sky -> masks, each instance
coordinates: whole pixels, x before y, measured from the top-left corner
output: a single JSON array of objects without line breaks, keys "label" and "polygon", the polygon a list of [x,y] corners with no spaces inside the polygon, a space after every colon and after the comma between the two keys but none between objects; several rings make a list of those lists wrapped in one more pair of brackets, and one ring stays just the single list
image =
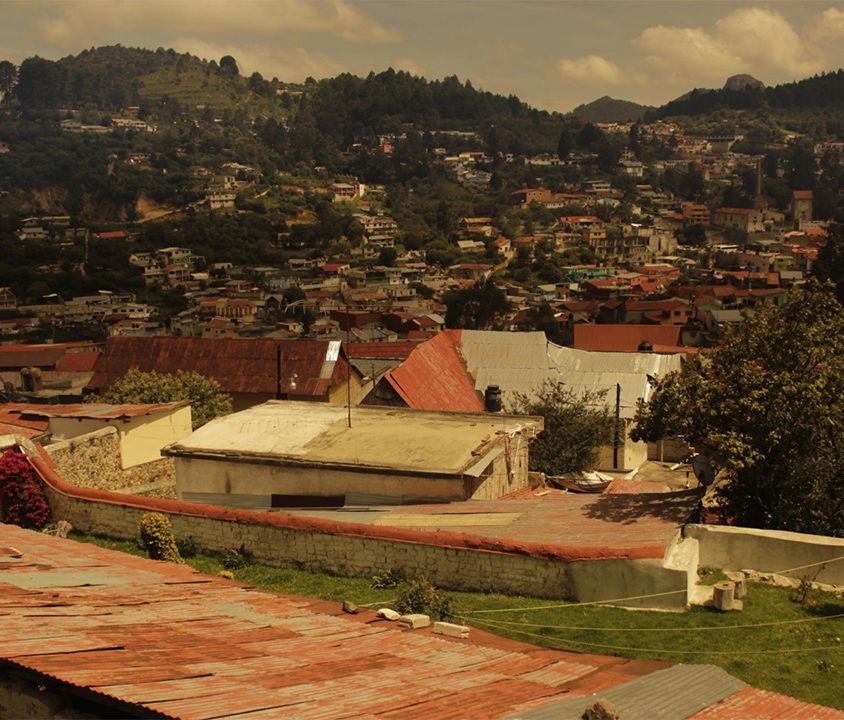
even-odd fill
[{"label": "sky", "polygon": [[695,87],[721,87],[730,74],[749,73],[771,86],[844,66],[844,2],[816,1],[751,2],[675,0],[239,0],[0,0],[0,58],[19,62],[32,55],[55,59],[92,47],[116,44],[154,49],[164,47],[214,60],[228,53],[236,58],[243,74],[258,73],[292,83],[349,72],[360,75],[393,67],[432,79],[455,75],[479,88],[505,94],[515,94],[535,107],[565,112],[604,95],[657,106]]}]

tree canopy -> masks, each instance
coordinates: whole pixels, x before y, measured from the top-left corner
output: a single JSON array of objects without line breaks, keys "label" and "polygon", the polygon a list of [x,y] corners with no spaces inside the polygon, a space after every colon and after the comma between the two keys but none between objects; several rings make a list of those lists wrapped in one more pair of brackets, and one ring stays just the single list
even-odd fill
[{"label": "tree canopy", "polygon": [[783,306],[758,309],[749,321],[727,331],[723,346],[712,355],[687,363],[682,370],[658,380],[649,403],[639,405],[633,439],[653,440],[673,435],[683,436],[697,450],[709,456],[722,472],[716,490],[723,513],[737,524],[829,535],[844,536],[844,314],[831,289],[817,284],[792,292]]},{"label": "tree canopy", "polygon": [[159,373],[155,371],[143,372],[133,368],[122,378],[113,384],[100,396],[92,396],[92,400],[97,402],[142,404],[149,403],[159,403],[190,400],[192,404],[192,425],[194,430],[215,418],[232,412],[232,398],[223,392],[217,382],[193,371],[180,371],[175,374]]},{"label": "tree canopy", "polygon": [[559,475],[593,468],[598,459],[600,448],[613,441],[614,420],[611,412],[604,402],[606,392],[595,392],[585,391],[578,395],[561,381],[547,380],[532,394],[517,393],[509,410],[517,414],[535,415],[544,417],[545,428],[531,444],[530,455],[530,469],[550,475]]}]

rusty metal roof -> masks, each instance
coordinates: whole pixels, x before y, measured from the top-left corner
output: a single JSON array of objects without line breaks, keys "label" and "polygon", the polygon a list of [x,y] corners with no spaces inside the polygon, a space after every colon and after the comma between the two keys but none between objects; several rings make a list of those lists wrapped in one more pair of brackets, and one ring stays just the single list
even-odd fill
[{"label": "rusty metal roof", "polygon": [[146,404],[121,404],[115,405],[104,403],[91,403],[60,405],[29,405],[21,411],[23,415],[53,418],[69,418],[110,420],[137,417],[178,409],[190,405],[190,401],[175,401],[177,402]]},{"label": "rusty metal roof", "polygon": [[601,351],[636,352],[643,341],[647,341],[655,345],[675,348],[674,352],[682,352],[680,345],[680,326],[676,325],[607,324],[575,324],[573,347],[580,350]]},{"label": "rusty metal roof", "polygon": [[[408,631],[375,619],[374,613],[344,616],[337,604],[266,593],[170,563],[157,562],[0,524],[0,611],[4,616],[0,657],[39,673],[134,705],[143,713],[198,720],[239,716],[254,718],[460,718],[467,720],[506,716],[575,693],[587,696],[596,688],[625,682],[667,664],[544,650],[472,630],[472,640],[451,640],[424,630]],[[15,558],[9,548],[21,551]]]},{"label": "rusty metal roof", "polygon": [[281,370],[282,392],[293,397],[316,397],[325,395],[330,388],[342,384],[348,378],[349,368],[344,352],[330,356],[331,341],[317,340],[230,339],[162,337],[149,338],[117,337],[108,339],[105,351],[96,364],[94,375],[87,387],[96,390],[103,390],[133,368],[164,373],[174,373],[180,370],[197,372],[218,382],[226,393],[275,394],[278,380],[277,348],[281,348]]},{"label": "rusty metal roof", "polygon": [[468,412],[482,412],[485,408],[483,402],[473,386],[457,347],[459,336],[449,332],[442,332],[416,347],[404,363],[385,375],[388,382],[410,408],[426,410],[438,410]]}]

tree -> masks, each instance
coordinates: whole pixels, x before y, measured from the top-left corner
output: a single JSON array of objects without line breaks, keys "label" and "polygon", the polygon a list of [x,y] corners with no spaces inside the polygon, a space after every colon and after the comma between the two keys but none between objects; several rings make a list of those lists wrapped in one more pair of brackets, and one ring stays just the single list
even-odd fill
[{"label": "tree", "polygon": [[447,307],[446,318],[446,325],[450,328],[489,329],[497,325],[510,308],[510,304],[504,292],[496,286],[490,278],[484,281],[478,281],[471,288],[447,293],[443,299]]},{"label": "tree", "polygon": [[822,282],[831,281],[835,286],[837,296],[840,302],[844,304],[844,226],[835,223],[830,229],[830,234],[825,244],[820,250],[816,261],[812,269],[813,275]]},{"label": "tree", "polygon": [[0,100],[3,100],[7,97],[14,86],[17,78],[17,69],[15,65],[9,61],[5,60],[0,61],[0,96]]},{"label": "tree", "polygon": [[231,413],[232,409],[232,398],[224,393],[216,381],[205,377],[196,372],[179,371],[175,374],[158,373],[157,371],[143,372],[132,368],[122,378],[111,385],[102,396],[92,396],[92,401],[119,404],[125,403],[134,404],[161,403],[188,400],[192,402],[192,426],[196,429],[215,418]]},{"label": "tree", "polygon": [[237,64],[235,58],[229,55],[224,55],[219,62],[220,72],[225,75],[235,76],[239,76],[239,69]]},{"label": "tree", "polygon": [[578,395],[559,380],[547,380],[532,394],[516,393],[509,411],[517,414],[538,415],[544,418],[545,428],[531,444],[530,457],[530,469],[552,475],[558,475],[590,469],[597,463],[600,448],[612,442],[614,427],[613,415],[605,403],[605,392],[584,391]]},{"label": "tree", "polygon": [[727,332],[723,345],[713,355],[687,363],[682,370],[657,380],[649,404],[640,403],[632,436],[636,440],[655,440],[673,435],[680,436],[709,458],[722,473],[716,486],[717,498],[726,517],[747,526],[844,536],[844,315],[830,288],[816,284],[792,292],[783,306],[758,309],[750,320]]},{"label": "tree", "polygon": [[571,152],[573,143],[572,140],[571,135],[567,129],[563,129],[560,134],[557,147],[557,154],[560,160],[566,160]]}]

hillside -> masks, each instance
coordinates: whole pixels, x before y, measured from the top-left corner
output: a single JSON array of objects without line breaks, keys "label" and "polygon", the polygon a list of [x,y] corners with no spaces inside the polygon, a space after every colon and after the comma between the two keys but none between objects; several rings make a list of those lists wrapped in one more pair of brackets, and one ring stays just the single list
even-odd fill
[{"label": "hillside", "polygon": [[646,106],[630,101],[622,100],[604,96],[592,102],[578,106],[570,113],[575,117],[585,122],[624,122],[640,120],[646,112],[656,109],[651,106]]},{"label": "hillside", "polygon": [[278,81],[269,82],[255,74],[248,80],[214,62],[207,62],[193,56],[162,49],[155,51],[137,48],[127,48],[117,45],[83,51],[78,55],[51,61],[36,56],[25,60],[21,65],[15,95],[24,108],[35,110],[90,107],[113,112],[129,106],[158,105],[176,100],[183,110],[211,109],[215,111],[240,108],[253,117],[263,114],[282,117],[285,112],[275,93],[281,86]]},{"label": "hillside", "polygon": [[675,116],[701,116],[724,110],[753,110],[768,109],[774,112],[787,113],[794,111],[804,112],[813,108],[844,108],[844,70],[840,69],[798,81],[765,88],[760,82],[729,83],[721,90],[696,89],[648,113],[646,118],[653,119]]}]

